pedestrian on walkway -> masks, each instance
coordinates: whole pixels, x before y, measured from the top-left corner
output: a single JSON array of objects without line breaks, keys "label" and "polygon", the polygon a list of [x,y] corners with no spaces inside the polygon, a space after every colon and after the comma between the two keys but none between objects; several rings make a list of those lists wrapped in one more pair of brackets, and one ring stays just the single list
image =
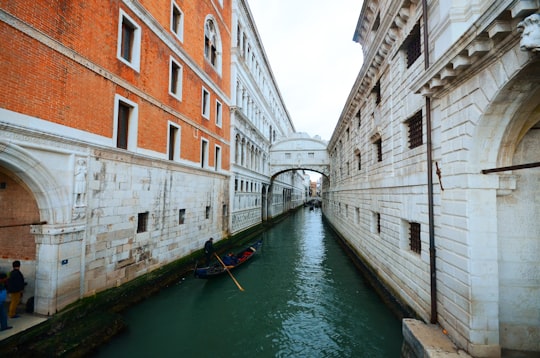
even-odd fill
[{"label": "pedestrian on walkway", "polygon": [[5,301],[7,297],[7,291],[6,287],[7,275],[4,273],[0,273],[0,331],[2,331],[7,330],[12,328],[12,326],[8,326],[7,319],[7,315],[5,307]]},{"label": "pedestrian on walkway", "polygon": [[18,259],[12,263],[13,269],[9,274],[8,283],[8,291],[10,295],[11,300],[8,314],[9,318],[18,318],[19,316],[17,313],[17,308],[22,298],[24,287],[25,286],[24,277],[20,270],[21,263]]}]

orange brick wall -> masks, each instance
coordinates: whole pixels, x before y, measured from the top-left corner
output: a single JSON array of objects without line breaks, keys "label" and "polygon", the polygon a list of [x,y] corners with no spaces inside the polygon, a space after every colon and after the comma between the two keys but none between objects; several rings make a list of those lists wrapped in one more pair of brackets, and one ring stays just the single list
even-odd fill
[{"label": "orange brick wall", "polygon": [[[13,0],[7,1],[1,0],[0,6],[8,12],[75,51],[85,58],[122,78],[154,99],[214,133],[223,140],[204,135],[210,142],[209,165],[213,166],[214,144],[222,147],[222,167],[227,170],[229,166],[229,115],[228,98],[219,98],[208,85],[204,85],[211,95],[211,120],[203,118],[201,112],[201,101],[203,81],[120,1],[94,2],[61,2]],[[0,107],[111,138],[113,134],[114,95],[119,94],[138,104],[139,110],[139,124],[138,147],[166,154],[168,135],[168,120],[172,121],[181,126],[181,159],[198,162],[200,157],[200,138],[202,130],[195,137],[192,125],[123,88],[7,25],[0,22],[0,70],[3,75],[0,91]],[[162,26],[172,39],[184,48],[198,65],[226,95],[230,96],[230,37],[231,9],[230,0],[225,0],[223,11],[216,0],[214,6],[211,1],[176,1],[184,13],[184,44],[180,43],[170,31],[170,17],[171,5],[169,1],[143,0],[142,4]],[[120,7],[142,27],[141,65],[139,74],[116,58]],[[209,13],[217,20],[223,48],[221,77],[204,59],[204,20]],[[170,56],[183,65],[182,101],[168,95]],[[215,126],[215,102],[217,98],[222,104],[222,128]]]},{"label": "orange brick wall", "polygon": [[40,218],[38,208],[33,196],[29,189],[1,171],[0,173],[0,184],[5,186],[4,190],[0,188],[0,211],[2,214],[0,217],[0,258],[13,260],[17,259],[22,260],[35,260],[36,248],[34,240],[34,236],[30,234],[30,226],[26,225],[24,226],[2,227],[5,226],[39,222]]}]

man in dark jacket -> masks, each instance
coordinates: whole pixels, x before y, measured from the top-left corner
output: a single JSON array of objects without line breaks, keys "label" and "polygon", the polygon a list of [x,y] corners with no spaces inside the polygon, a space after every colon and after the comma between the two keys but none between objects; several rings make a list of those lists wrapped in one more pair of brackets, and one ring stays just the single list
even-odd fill
[{"label": "man in dark jacket", "polygon": [[10,295],[11,300],[9,308],[8,316],[11,318],[18,318],[17,312],[17,308],[20,302],[22,297],[25,284],[23,275],[20,271],[20,267],[21,265],[20,261],[17,260],[12,263],[13,269],[9,274],[8,285],[8,291]]},{"label": "man in dark jacket", "polygon": [[213,238],[211,238],[205,242],[204,248],[206,259],[206,263],[207,267],[209,265],[212,258],[214,252],[213,243]]}]

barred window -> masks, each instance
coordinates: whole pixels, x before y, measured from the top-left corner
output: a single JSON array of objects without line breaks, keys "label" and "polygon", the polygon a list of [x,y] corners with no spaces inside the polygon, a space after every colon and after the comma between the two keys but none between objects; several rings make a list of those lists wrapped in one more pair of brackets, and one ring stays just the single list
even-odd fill
[{"label": "barred window", "polygon": [[381,100],[381,91],[380,80],[378,80],[374,87],[373,86],[372,92],[376,94],[376,103],[377,105],[380,104]]},{"label": "barred window", "polygon": [[149,214],[148,212],[144,212],[142,213],[138,213],[137,232],[138,233],[146,232],[147,231],[148,219]]},{"label": "barred window", "polygon": [[407,55],[407,69],[420,57],[421,53],[421,42],[420,27],[418,23],[417,23],[407,38],[404,44],[406,49]]},{"label": "barred window", "polygon": [[410,118],[406,122],[408,126],[408,132],[409,148],[412,149],[421,146],[423,143],[423,139],[422,116],[422,111],[419,111]]},{"label": "barred window", "polygon": [[412,251],[419,254],[421,251],[421,237],[420,239],[421,225],[418,223],[414,223],[412,222],[408,224],[410,224],[409,231],[409,243],[411,251]]},{"label": "barred window", "polygon": [[383,158],[382,157],[382,139],[380,138],[374,142],[375,147],[376,145],[377,155],[377,160],[378,162],[382,162]]},{"label": "barred window", "polygon": [[186,209],[179,209],[179,225],[181,225],[185,223],[185,217]]},{"label": "barred window", "polygon": [[378,213],[376,215],[377,224],[376,222],[377,228],[377,233],[381,234],[381,215],[382,214]]}]

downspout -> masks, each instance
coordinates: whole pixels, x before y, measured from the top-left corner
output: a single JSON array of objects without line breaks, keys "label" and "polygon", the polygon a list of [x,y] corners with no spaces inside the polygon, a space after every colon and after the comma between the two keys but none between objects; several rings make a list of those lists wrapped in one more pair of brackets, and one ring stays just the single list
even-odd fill
[{"label": "downspout", "polygon": [[[429,237],[430,271],[431,314],[430,321],[433,324],[437,323],[437,293],[436,260],[436,254],[434,228],[434,211],[433,188],[433,169],[432,146],[431,110],[431,97],[425,96],[426,116],[426,133],[427,168],[428,202]],[[426,70],[430,67],[429,60],[428,23],[428,13],[427,0],[422,1],[424,28],[424,60]]]}]

